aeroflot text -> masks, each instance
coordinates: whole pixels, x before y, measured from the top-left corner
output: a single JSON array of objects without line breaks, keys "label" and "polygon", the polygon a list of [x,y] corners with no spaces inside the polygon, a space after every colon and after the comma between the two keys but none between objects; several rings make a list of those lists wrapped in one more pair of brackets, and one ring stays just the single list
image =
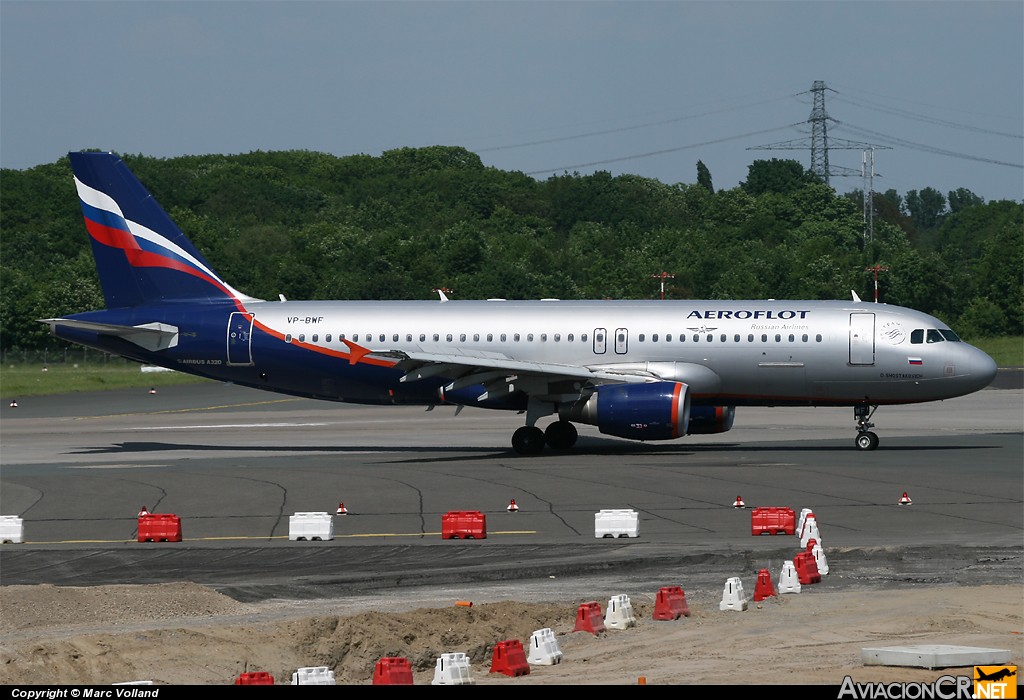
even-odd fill
[{"label": "aeroflot text", "polygon": [[697,310],[691,311],[686,318],[713,319],[768,319],[785,320],[797,318],[805,319],[810,310],[707,310],[703,311]]},{"label": "aeroflot text", "polygon": [[58,688],[43,690],[29,690],[17,688],[12,689],[11,697],[22,700],[90,699],[141,698],[158,698],[159,689],[122,688],[104,689],[85,687],[83,688]]}]

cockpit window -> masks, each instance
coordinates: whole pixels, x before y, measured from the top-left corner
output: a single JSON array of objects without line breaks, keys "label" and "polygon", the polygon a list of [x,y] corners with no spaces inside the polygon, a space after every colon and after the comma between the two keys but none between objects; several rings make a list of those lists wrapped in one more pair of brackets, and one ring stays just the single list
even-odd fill
[{"label": "cockpit window", "polygon": [[944,339],[937,329],[927,329],[927,343],[933,343],[942,342]]},{"label": "cockpit window", "polygon": [[923,343],[924,335],[924,329],[916,329],[911,332],[911,344],[919,344]]},{"label": "cockpit window", "polygon": [[960,338],[959,338],[955,332],[949,329],[940,329],[939,331],[942,336],[948,341],[953,342],[961,342]]}]

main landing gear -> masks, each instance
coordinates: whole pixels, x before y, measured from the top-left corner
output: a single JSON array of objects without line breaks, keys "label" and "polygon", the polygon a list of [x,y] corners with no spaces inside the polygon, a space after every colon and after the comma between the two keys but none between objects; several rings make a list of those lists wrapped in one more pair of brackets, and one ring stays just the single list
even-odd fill
[{"label": "main landing gear", "polygon": [[862,451],[868,451],[875,450],[879,443],[879,437],[869,429],[875,426],[870,420],[878,406],[856,405],[854,411],[858,433],[855,439],[855,444],[856,448]]},{"label": "main landing gear", "polygon": [[543,450],[545,443],[553,449],[558,450],[567,450],[575,445],[578,435],[577,429],[571,422],[559,420],[552,423],[543,431],[535,426],[524,426],[517,429],[512,436],[512,447],[517,453],[525,455],[539,454]]}]

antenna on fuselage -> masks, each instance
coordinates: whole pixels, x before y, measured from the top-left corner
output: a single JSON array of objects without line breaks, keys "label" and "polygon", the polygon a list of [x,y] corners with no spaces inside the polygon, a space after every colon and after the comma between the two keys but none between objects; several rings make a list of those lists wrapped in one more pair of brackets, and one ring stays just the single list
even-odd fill
[{"label": "antenna on fuselage", "polygon": [[443,288],[436,288],[431,290],[439,294],[440,299],[441,303],[449,301],[449,299],[446,295],[445,292],[451,293],[453,290],[447,288],[441,287]]}]

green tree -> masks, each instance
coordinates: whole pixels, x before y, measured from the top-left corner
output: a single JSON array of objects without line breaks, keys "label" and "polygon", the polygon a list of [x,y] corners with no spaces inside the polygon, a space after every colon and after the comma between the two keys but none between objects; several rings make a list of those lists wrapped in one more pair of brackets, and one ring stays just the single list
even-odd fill
[{"label": "green tree", "polygon": [[698,160],[697,165],[697,184],[704,188],[710,193],[714,194],[714,189],[710,172],[702,160]]}]

